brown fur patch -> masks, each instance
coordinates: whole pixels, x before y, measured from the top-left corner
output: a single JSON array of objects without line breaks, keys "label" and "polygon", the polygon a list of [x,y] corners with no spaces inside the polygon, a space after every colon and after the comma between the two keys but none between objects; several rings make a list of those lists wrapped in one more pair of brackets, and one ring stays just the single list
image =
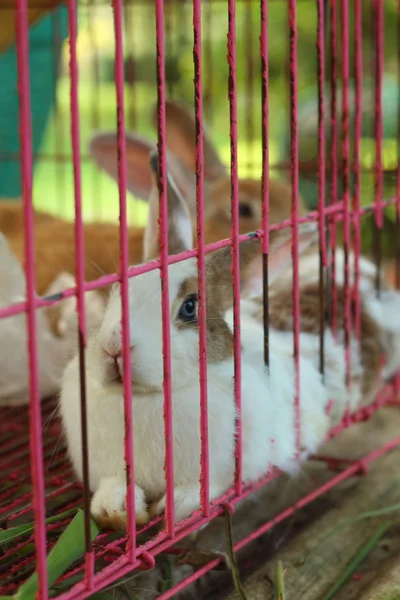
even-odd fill
[{"label": "brown fur patch", "polygon": [[[360,352],[364,375],[362,387],[363,394],[367,393],[376,383],[380,369],[380,359],[385,349],[381,342],[380,329],[364,308],[361,302],[361,329]],[[318,334],[320,330],[320,314],[319,285],[317,281],[316,283],[301,287],[300,308],[300,328],[301,332]],[[270,326],[280,331],[293,331],[293,304],[291,288],[284,288],[270,297],[269,303],[270,319]],[[337,330],[344,330],[344,288],[337,286]],[[355,307],[352,301],[352,322],[354,325],[355,313]],[[257,318],[262,319],[262,306],[257,313]]]},{"label": "brown fur patch", "polygon": [[[216,235],[215,240],[229,237],[230,222],[231,178],[219,158],[218,153],[204,127],[203,132],[205,186],[207,190],[205,202],[207,212],[206,217],[211,219],[215,223],[224,222],[225,232],[222,236]],[[194,112],[186,106],[175,101],[166,101],[166,122],[167,148],[194,174],[196,170],[195,151],[195,141],[196,137]],[[260,226],[261,220],[262,195],[261,180],[247,178],[239,180],[239,202],[251,206],[253,215],[249,216],[241,216],[240,221],[240,232],[245,233],[257,230]],[[269,201],[270,223],[276,224],[290,217],[292,202],[291,185],[283,181],[273,179],[269,181]],[[304,216],[307,212],[303,199],[299,197],[299,215]],[[157,112],[153,111],[153,124],[157,124]]]},{"label": "brown fur patch", "polygon": [[[226,298],[222,298],[226,291],[224,287],[209,280],[207,272],[206,287],[206,294],[207,298],[206,307],[207,316],[206,321],[207,359],[210,362],[218,362],[232,356],[233,352],[233,337],[232,333],[223,317],[226,305]],[[183,282],[179,291],[173,307],[174,312],[177,313],[183,300],[190,295],[198,293],[197,278],[191,278]],[[195,327],[198,331],[199,326],[197,321],[192,323],[184,323],[177,317],[175,322],[179,328]]]},{"label": "brown fur patch", "polygon": [[[230,246],[207,255],[206,262],[207,313],[207,332],[208,356],[211,361],[218,361],[233,355],[233,335],[224,318],[224,314],[233,304],[232,257]],[[261,260],[259,241],[250,240],[240,244],[239,262],[241,285],[246,278],[247,270],[256,258]],[[195,282],[197,289],[197,280]]]},{"label": "brown fur patch", "polygon": [[[43,295],[62,270],[75,274],[75,237],[74,224],[62,220],[42,212],[35,211],[34,216],[36,288],[38,294]],[[119,263],[120,247],[119,225],[115,224],[101,223],[84,224],[85,262],[85,280],[90,281],[98,278],[102,275],[117,272]],[[231,232],[230,211],[230,180],[227,176],[213,186],[213,193],[209,203],[214,209],[204,224],[205,243],[209,243],[229,237]],[[24,217],[21,203],[4,201],[0,205],[0,230],[8,239],[11,250],[24,265]],[[286,183],[270,180],[270,222],[275,223],[290,216],[290,188]],[[128,248],[129,264],[141,263],[144,229],[128,228]],[[255,180],[240,180],[240,194],[247,200],[253,198],[259,208],[261,205],[261,191],[260,182]],[[258,229],[260,222],[257,212],[257,218],[241,217],[239,221],[240,234]],[[170,234],[170,253],[182,251],[181,241]],[[228,277],[223,276],[223,280],[218,279],[213,283],[221,289],[225,280],[227,290],[231,289],[230,273],[228,268]],[[58,313],[57,309],[49,311],[49,318],[54,332]],[[225,292],[218,291],[219,301],[227,296]],[[158,256],[158,244],[155,239],[154,256]],[[108,286],[99,290],[106,295],[109,290]]]},{"label": "brown fur patch", "polygon": [[[54,217],[43,212],[34,211],[36,282],[37,293],[42,296],[61,271],[75,274],[75,239],[74,224]],[[85,280],[90,281],[98,278],[103,274],[115,273],[118,269],[120,249],[119,225],[110,223],[90,223],[84,225],[85,259]],[[230,211],[230,180],[228,176],[214,186],[209,204],[214,207],[204,225],[205,242],[210,243],[230,237],[231,232]],[[7,237],[12,251],[23,265],[24,261],[24,216],[21,202],[4,201],[0,205],[0,231]],[[270,222],[275,223],[290,217],[290,189],[286,183],[270,180]],[[142,253],[144,229],[128,228],[129,240],[128,249],[130,265],[142,262]],[[261,207],[261,193],[260,182],[255,180],[242,180],[240,184],[241,194],[253,199]],[[240,234],[256,230],[260,225],[260,218],[250,219],[242,216],[239,221]],[[171,238],[171,246],[175,250],[179,244]]]},{"label": "brown fur patch", "polygon": [[49,323],[50,329],[56,337],[62,337],[58,329],[59,321],[60,321],[61,311],[60,304],[56,303],[46,308],[46,313]]},{"label": "brown fur patch", "polygon": [[[239,204],[246,204],[251,208],[252,216],[239,216],[239,227],[240,233],[246,233],[257,230],[261,226],[262,212],[261,180],[249,179],[240,179],[239,184]],[[230,227],[231,221],[231,182],[229,176],[220,179],[210,187],[209,193],[210,197],[207,203],[207,217],[214,223],[225,222],[225,228]],[[269,180],[269,224],[278,224],[290,218],[292,201],[290,184],[276,180]],[[299,209],[298,214],[302,216],[306,215],[307,211],[302,198],[299,198]]]},{"label": "brown fur patch", "polygon": [[[74,224],[50,216],[45,213],[35,211],[34,217],[36,284],[38,294],[42,296],[59,274],[64,271],[75,274],[75,239]],[[120,243],[119,226],[115,224],[101,223],[84,224],[85,260],[85,280],[90,281],[98,278],[102,275],[117,272],[119,263]],[[10,203],[0,204],[0,231],[7,237],[11,250],[24,265],[24,221],[21,202]],[[130,228],[128,232],[128,251],[130,264],[136,264],[142,261],[143,229]]]},{"label": "brown fur patch", "polygon": [[[192,172],[196,172],[196,166],[195,143],[196,138],[195,121],[193,111],[188,109],[188,107],[175,101],[166,100],[166,133],[168,149],[172,151]],[[205,127],[203,125],[204,174],[206,179],[214,179],[225,175],[226,171],[219,160],[218,154],[211,141]],[[157,129],[157,111],[155,110],[153,114],[153,123]]]}]

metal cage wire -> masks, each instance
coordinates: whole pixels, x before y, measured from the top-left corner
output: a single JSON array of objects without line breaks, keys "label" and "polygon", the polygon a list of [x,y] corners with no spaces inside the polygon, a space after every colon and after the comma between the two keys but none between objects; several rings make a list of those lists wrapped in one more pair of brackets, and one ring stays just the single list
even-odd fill
[{"label": "metal cage wire", "polygon": [[[27,0],[16,0],[16,35],[19,81],[21,169],[25,230],[26,301],[0,309],[0,319],[27,313],[30,384],[29,416],[16,408],[2,412],[1,430],[5,432],[0,449],[2,477],[7,483],[0,494],[0,514],[6,515],[8,526],[33,512],[36,530],[16,548],[34,543],[34,549],[21,559],[14,556],[15,548],[8,549],[0,560],[10,558],[3,573],[13,574],[0,587],[2,594],[15,590],[34,567],[38,575],[38,598],[48,598],[46,552],[53,544],[54,525],[46,525],[46,516],[83,503],[85,516],[85,560],[60,578],[60,582],[83,573],[83,578],[58,596],[65,600],[84,598],[135,569],[150,569],[161,552],[173,552],[175,543],[214,519],[278,475],[274,469],[257,482],[242,483],[240,285],[239,254],[242,241],[260,238],[264,277],[263,293],[264,353],[266,367],[270,369],[268,282],[269,233],[291,227],[293,324],[293,356],[296,378],[294,408],[296,419],[296,444],[298,456],[301,448],[300,312],[299,225],[310,220],[319,224],[320,371],[324,374],[324,331],[327,312],[333,332],[338,328],[338,298],[336,288],[335,258],[339,226],[343,228],[344,268],[344,316],[346,381],[350,387],[350,345],[352,334],[360,339],[359,259],[361,248],[361,217],[372,213],[374,226],[374,251],[377,268],[376,291],[379,295],[383,268],[382,243],[384,208],[393,205],[396,211],[396,228],[400,229],[400,165],[397,169],[396,195],[383,199],[383,118],[382,93],[384,62],[384,0],[373,0],[372,9],[374,16],[374,95],[375,183],[373,204],[361,207],[362,69],[362,2],[355,0],[353,24],[349,18],[349,3],[345,0],[316,0],[317,14],[318,160],[318,206],[305,217],[299,217],[299,179],[300,173],[298,103],[298,39],[297,12],[301,3],[287,0],[290,113],[290,170],[292,189],[292,209],[290,218],[280,224],[269,224],[269,145],[268,0],[260,0],[260,35],[262,139],[262,221],[258,230],[244,235],[239,233],[239,213],[236,0],[227,0],[228,26],[227,49],[230,122],[231,237],[206,245],[204,237],[204,172],[203,113],[212,113],[212,57],[210,48],[203,45],[202,22],[209,38],[213,17],[210,9],[204,22],[201,15],[212,3],[193,0],[193,25],[194,99],[196,134],[196,186],[197,248],[168,257],[167,161],[165,104],[167,91],[165,46],[170,44],[171,13],[163,0],[155,0],[156,63],[158,106],[159,193],[160,197],[159,259],[143,265],[129,266],[128,250],[126,112],[130,112],[130,124],[136,120],[135,95],[125,95],[123,30],[129,31],[129,18],[123,0],[112,0],[115,47],[115,101],[117,109],[120,258],[118,274],[105,275],[91,282],[85,281],[84,264],[85,249],[82,202],[78,63],[77,52],[77,1],[68,0],[71,137],[75,208],[76,286],[50,298],[38,298],[35,289],[34,234],[32,191],[32,159]],[[119,281],[122,305],[122,340],[125,429],[124,445],[127,476],[127,532],[116,540],[104,531],[91,543],[89,472],[85,386],[85,348],[87,341],[84,293]],[[128,279],[159,268],[162,286],[166,502],[165,529],[142,542],[139,536],[161,522],[160,518],[136,531],[135,510],[132,393],[130,356]],[[168,273],[169,265],[192,257],[197,259],[199,299],[199,355],[201,462],[199,510],[182,523],[174,523],[174,463]],[[232,254],[236,426],[235,481],[219,500],[210,502],[207,393],[206,277],[205,261],[207,253],[230,246]],[[46,432],[45,423],[54,408],[54,400],[40,403],[35,310],[76,295],[79,326],[83,468],[83,488],[75,482],[64,449],[57,464],[49,466],[60,429],[57,420]],[[350,466],[235,544],[237,551],[351,475],[362,472],[368,463],[400,444],[400,436]],[[367,419],[379,408],[396,400],[399,390],[399,377],[383,387],[373,404],[352,414],[348,411],[341,423],[329,432],[332,438],[351,425]],[[213,560],[158,596],[166,600],[218,565],[222,559]],[[30,466],[24,444],[15,442],[14,433],[30,432]],[[355,98],[354,127],[350,119],[351,68],[354,72]],[[330,58],[330,105],[325,105],[326,58]],[[248,13],[246,39],[255,34],[255,25]],[[326,115],[330,114],[331,148],[326,145]],[[338,124],[338,73],[341,80],[341,120]],[[246,126],[250,140],[254,127],[250,115]],[[400,283],[399,252],[396,258],[396,283]],[[250,74],[254,66],[250,49],[247,57]],[[208,80],[204,83],[203,62],[208,63]],[[97,562],[102,557],[109,563],[98,571]],[[14,460],[25,460],[24,466],[16,470]],[[62,503],[54,503],[61,491],[66,495]],[[22,578],[17,577],[19,568],[29,567]],[[354,134],[353,165],[349,141]],[[63,529],[70,519],[61,519],[57,527]],[[340,196],[336,174],[342,178],[342,192]],[[134,62],[127,79],[134,80]],[[350,264],[350,250],[354,250],[354,265]],[[354,268],[354,285],[350,280],[350,268]],[[128,49],[134,55],[133,42]],[[18,489],[25,490],[17,499]],[[337,27],[340,12],[340,33]]]}]

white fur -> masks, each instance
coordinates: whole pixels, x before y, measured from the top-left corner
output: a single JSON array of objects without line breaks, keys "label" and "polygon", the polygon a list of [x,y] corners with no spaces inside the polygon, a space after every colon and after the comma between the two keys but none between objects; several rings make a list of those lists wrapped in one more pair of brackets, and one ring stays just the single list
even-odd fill
[{"label": "white fur", "polygon": [[[379,327],[381,334],[380,340],[386,352],[386,363],[382,369],[381,376],[384,381],[390,380],[400,368],[400,292],[391,288],[381,290],[378,298],[375,287],[376,269],[375,263],[360,255],[359,260],[359,290],[361,307],[375,322]],[[318,282],[319,274],[319,258],[318,253],[313,253],[301,258],[299,265],[301,287]],[[335,255],[335,281],[338,286],[344,286],[344,278],[345,258],[343,248],[337,248]],[[352,378],[360,374],[361,367],[358,344],[352,332],[350,343]],[[352,398],[348,398],[349,408],[354,408],[362,404],[369,403],[373,398],[377,390],[376,388],[369,393],[367,398],[356,400],[360,390],[353,385],[351,391]],[[280,287],[290,285],[292,277],[292,269],[290,265],[281,275],[273,293],[279,295]],[[351,252],[349,256],[349,285],[353,286],[355,282],[355,255]],[[344,345],[343,332],[339,332],[335,343],[340,347],[340,351],[344,357]],[[328,341],[328,346],[324,348],[327,353],[332,345],[332,341]]]},{"label": "white fur", "polygon": [[[270,369],[264,367],[263,328],[253,315],[255,310],[254,300],[241,300],[241,380],[243,481],[255,480],[272,467],[291,473],[296,469],[295,375],[292,334],[270,330]],[[129,281],[130,315],[130,360],[132,380],[133,443],[134,447],[136,515],[141,523],[147,502],[155,502],[157,513],[165,509],[163,359],[160,275],[157,270],[138,275]],[[123,388],[116,377],[122,372],[121,345],[121,303],[118,288],[113,289],[101,328],[91,339],[86,353],[87,375],[87,402],[90,486],[93,493],[92,512],[96,518],[106,514],[121,517],[125,514],[124,411]],[[200,506],[200,398],[198,360],[199,356],[198,332],[195,328],[178,326],[176,318],[179,311],[178,293],[183,282],[197,276],[196,259],[170,265],[168,272],[170,313],[175,515],[177,521],[183,519]],[[329,426],[341,419],[347,407],[354,409],[359,403],[361,374],[359,343],[351,341],[352,376],[358,381],[349,391],[345,384],[345,361],[343,333],[339,332],[336,340],[328,330],[325,337],[325,386],[319,372],[319,341],[317,335],[301,333],[299,362],[300,394],[301,460],[316,451],[326,436]],[[234,360],[223,356],[218,362],[208,364],[208,424],[210,499],[215,499],[233,484],[235,439]],[[80,427],[79,364],[76,356],[64,372],[60,407],[71,458],[78,476],[82,479],[82,460]],[[182,249],[191,247],[189,214],[174,185],[169,188],[168,226],[182,242]],[[274,281],[277,295],[281,286],[291,285],[290,269],[281,271],[290,259],[290,238],[270,252],[270,281],[280,273],[280,279]],[[318,280],[318,257],[311,255],[300,262],[301,286]],[[150,218],[144,245],[145,256],[156,230],[157,194],[154,188],[150,198]],[[361,281],[360,289],[363,295],[371,295],[373,268],[368,260],[360,259]],[[384,321],[382,313],[400,307],[400,295],[393,295],[383,309],[370,301],[370,312],[379,323]],[[314,237],[307,227],[299,236],[303,251]],[[343,255],[339,250],[336,257],[338,281],[343,270]],[[233,315],[230,309],[224,316],[227,325],[233,330]],[[333,413],[328,417],[327,409],[333,399]],[[250,269],[250,289],[254,282],[254,272]],[[399,362],[400,353],[390,367]]]},{"label": "white fur", "polygon": [[[302,256],[299,265],[299,273],[301,285],[304,286],[318,281],[319,273],[319,256],[318,252],[313,252],[309,254]],[[360,276],[359,287],[360,293],[365,294],[374,289],[374,279],[376,272],[376,266],[371,261],[361,255],[359,258],[359,272]],[[345,255],[342,248],[337,248],[335,254],[335,280],[337,286],[344,286]],[[350,285],[354,285],[354,275],[355,255],[350,251],[348,264],[349,266],[349,279]],[[280,277],[280,282],[288,283],[292,278],[291,262]]]},{"label": "white fur", "polygon": [[[258,323],[247,316],[242,322],[242,401],[243,479],[248,480],[258,478],[272,466],[291,472],[296,468],[296,438],[294,405],[294,368],[291,353],[280,349],[272,332],[270,374],[266,372],[263,362],[262,329]],[[159,512],[164,506],[165,479],[164,470],[164,442],[161,298],[159,273],[153,270],[130,280],[130,313],[133,424],[136,486],[144,491],[147,501],[160,501]],[[87,353],[87,395],[90,483],[94,495],[92,509],[95,515],[100,511],[99,493],[109,510],[115,510],[115,496],[104,482],[109,476],[124,482],[125,467],[123,457],[124,421],[122,385],[109,381],[110,354],[119,352],[121,308],[118,292],[112,294],[100,332],[92,338]],[[182,281],[196,274],[196,263],[194,259],[169,267],[169,284],[171,311],[172,384],[176,520],[184,518],[199,506],[200,440],[200,394],[198,380],[198,337],[195,330],[177,328],[174,324],[175,298]],[[235,406],[233,396],[233,359],[208,365],[208,412],[210,467],[210,497],[215,498],[232,485],[234,470],[234,436]],[[324,412],[329,399],[317,369],[311,361],[301,358],[302,404],[301,424],[303,456],[315,451],[327,432],[330,421]],[[61,410],[70,454],[78,476],[82,477],[81,457],[78,359],[74,358],[64,373],[61,398]],[[113,507],[107,504],[111,493]],[[227,322],[231,322],[231,314],[227,314]]]},{"label": "white fur", "polygon": [[[71,296],[62,300],[56,305],[59,309],[59,318],[57,324],[57,331],[58,335],[68,341],[66,345],[70,354],[74,354],[77,344],[76,340],[78,323],[77,304],[76,296]],[[85,313],[87,330],[91,331],[97,328],[100,324],[104,315],[105,309],[105,302],[103,296],[96,290],[92,290],[85,293]],[[50,296],[61,292],[76,285],[74,276],[66,272],[61,272],[46,291],[45,296]]]},{"label": "white fur", "polygon": [[[324,335],[324,386],[331,405],[330,418],[331,425],[336,425],[344,415],[346,409],[353,411],[361,404],[361,393],[360,378],[362,374],[362,368],[360,360],[359,342],[353,338],[350,343],[351,387],[347,389],[345,377],[346,369],[344,342],[342,332],[335,339],[330,330],[326,329]],[[304,360],[310,361],[314,369],[318,370],[320,366],[320,343],[319,336],[301,332],[300,339],[300,353]],[[274,342],[281,352],[287,351],[288,355],[293,355],[293,332],[273,332]],[[304,384],[301,377],[300,382],[301,391]]]},{"label": "white fur", "polygon": [[[26,315],[22,313],[17,315],[0,320],[0,405],[19,405],[29,403],[29,373],[27,327]],[[39,396],[46,396],[58,390],[58,385],[65,364],[63,360],[64,350],[58,339],[53,336],[43,310],[37,310],[36,315],[37,343],[39,386]],[[6,238],[0,232],[0,307],[5,308],[13,304],[25,301],[26,295],[26,285],[25,276],[21,265],[10,249]]]},{"label": "white fur", "polygon": [[386,346],[386,362],[382,369],[382,379],[387,380],[393,377],[400,367],[400,293],[392,289],[380,291],[380,296],[378,299],[375,293],[371,293],[365,296],[364,303],[366,308],[371,316],[380,327],[383,345]]},{"label": "white fur", "polygon": [[[71,297],[58,303],[59,312],[58,331],[61,337],[56,337],[50,329],[45,307],[36,311],[36,328],[39,386],[39,394],[41,398],[57,393],[60,388],[60,382],[64,368],[77,349],[77,328],[76,297]],[[27,322],[25,312],[17,315],[0,320],[0,336],[2,342],[0,348],[0,405],[20,405],[28,403],[30,395],[27,328]],[[6,238],[0,232],[0,307],[4,308],[26,300],[26,285],[25,276],[21,265],[10,249]],[[88,329],[98,326],[104,312],[104,303],[97,291],[86,293],[85,301]],[[73,276],[62,272],[48,290],[46,295],[54,294],[75,285]]]}]

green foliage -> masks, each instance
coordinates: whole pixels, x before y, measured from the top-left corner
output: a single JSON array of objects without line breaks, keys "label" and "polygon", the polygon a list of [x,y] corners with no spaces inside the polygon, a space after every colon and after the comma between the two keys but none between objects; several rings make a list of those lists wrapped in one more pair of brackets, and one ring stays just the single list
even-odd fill
[{"label": "green foliage", "polygon": [[[62,534],[57,542],[48,555],[47,564],[47,570],[48,586],[51,587],[61,575],[65,573],[70,566],[84,555],[85,549],[84,522],[84,515],[83,511],[79,509],[76,515]],[[35,572],[18,590],[14,596],[14,600],[34,600],[38,589],[38,576]],[[91,519],[90,528],[91,540],[93,541],[98,534],[99,530],[95,522]]]},{"label": "green foliage", "polygon": [[395,504],[372,510],[360,513],[350,518],[344,520],[331,530],[322,538],[318,544],[317,544],[303,556],[301,561],[303,564],[311,554],[316,552],[322,545],[332,537],[344,529],[353,524],[364,520],[374,518],[391,515],[400,512],[400,502]]},{"label": "green foliage", "polygon": [[276,565],[275,580],[275,596],[276,600],[286,600],[285,586],[284,579],[285,572],[283,568],[283,564],[281,560],[278,560]]},{"label": "green foliage", "polygon": [[[18,538],[33,532],[34,531],[35,523],[31,522],[19,526],[8,529],[2,530],[0,532],[0,546],[7,544],[13,541]],[[57,523],[70,516],[76,512],[76,509],[71,509],[46,519],[46,524]]]},{"label": "green foliage", "polygon": [[324,600],[331,600],[365,559],[376,546],[388,530],[392,523],[390,521],[386,521],[377,528],[364,545],[354,557],[347,567],[343,571],[335,583],[326,595],[325,594]]},{"label": "green foliage", "polygon": [[[55,592],[51,588],[58,578],[66,572],[74,562],[82,558],[85,552],[84,515],[82,510],[71,509],[47,519],[45,523],[52,523],[61,521],[76,512],[74,517],[63,532],[51,550],[47,558],[47,577],[50,596]],[[18,589],[14,596],[0,596],[0,600],[33,600],[37,594],[38,586],[38,576],[36,572]],[[0,544],[6,544],[33,531],[34,523],[29,523],[0,532]],[[58,592],[69,587],[81,578],[81,574],[55,587]],[[95,539],[100,530],[92,519],[90,525],[91,542]],[[96,600],[107,600],[104,593],[102,597],[96,595]]]}]

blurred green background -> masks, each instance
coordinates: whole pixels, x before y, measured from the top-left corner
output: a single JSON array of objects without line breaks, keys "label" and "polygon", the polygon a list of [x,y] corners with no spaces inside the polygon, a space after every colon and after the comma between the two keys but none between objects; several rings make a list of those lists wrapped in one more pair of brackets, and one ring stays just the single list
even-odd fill
[{"label": "blurred green background", "polygon": [[[118,193],[116,184],[93,166],[87,152],[87,142],[93,131],[100,128],[116,129],[116,105],[113,79],[114,39],[111,5],[104,0],[79,3],[79,31],[78,48],[80,79],[79,89],[83,204],[85,219],[118,219]],[[69,106],[68,43],[64,43],[54,105],[37,158],[34,175],[34,202],[37,207],[68,219],[73,218],[73,179],[71,155]],[[261,175],[261,101],[259,48],[260,8],[258,1],[244,0],[236,3],[239,157],[239,174]],[[125,8],[126,121],[128,129],[137,130],[155,141],[156,135],[150,123],[151,108],[156,101],[155,44],[155,21],[154,2],[127,1]],[[205,111],[213,139],[224,161],[229,165],[229,110],[227,90],[228,68],[226,58],[227,4],[220,0],[207,0],[202,3],[203,25],[203,78]],[[289,141],[288,45],[287,1],[269,0],[269,144],[271,175],[287,178],[287,172],[273,168],[274,163],[287,162]],[[316,157],[317,97],[316,75],[317,71],[316,37],[317,27],[316,0],[297,0],[300,158],[306,161]],[[192,2],[169,0],[165,5],[167,83],[168,95],[193,104]],[[396,0],[384,0],[384,34],[385,78],[382,92],[384,123],[384,169],[396,169],[398,160],[399,86],[397,74],[399,70],[398,8]],[[374,122],[374,2],[363,2],[363,109],[362,168],[362,204],[370,204],[374,197],[374,178],[370,171],[375,161]],[[145,223],[147,209],[145,203],[129,197],[129,220],[137,225]],[[316,177],[309,179],[302,177],[300,188],[310,207],[314,207],[317,200]],[[326,116],[327,150],[329,146],[329,47],[326,43]],[[353,2],[349,2],[351,71],[354,75],[354,25]],[[394,210],[387,210],[387,245],[389,249],[393,245]],[[395,194],[395,175],[385,174],[384,197]],[[339,68],[340,74],[340,13],[338,26]],[[328,41],[330,30],[329,11],[326,20]],[[340,123],[340,85],[339,81],[338,118]],[[354,100],[351,96],[352,118],[354,111]],[[368,245],[368,233],[364,235]]]}]

